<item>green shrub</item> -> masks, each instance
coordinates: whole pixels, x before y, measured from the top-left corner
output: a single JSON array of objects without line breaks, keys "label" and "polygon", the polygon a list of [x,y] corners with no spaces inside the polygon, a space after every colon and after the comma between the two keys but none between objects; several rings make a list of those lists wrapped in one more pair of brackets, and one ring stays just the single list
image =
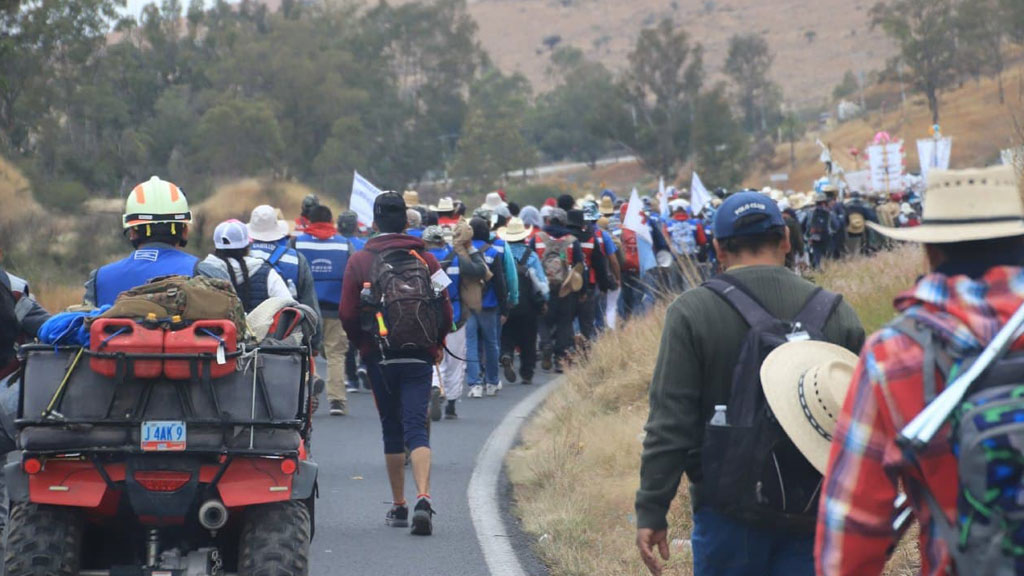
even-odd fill
[{"label": "green shrub", "polygon": [[63,211],[80,210],[82,206],[91,196],[90,191],[80,182],[67,180],[47,181],[38,181],[34,182],[33,189],[37,198],[43,205]]}]

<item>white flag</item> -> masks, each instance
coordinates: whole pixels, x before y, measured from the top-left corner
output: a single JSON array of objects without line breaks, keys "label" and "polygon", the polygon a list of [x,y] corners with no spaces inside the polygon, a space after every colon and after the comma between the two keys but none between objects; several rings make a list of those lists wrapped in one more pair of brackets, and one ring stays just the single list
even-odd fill
[{"label": "white flag", "polygon": [[632,191],[626,214],[623,220],[623,228],[634,231],[638,237],[645,239],[649,243],[653,243],[649,228],[643,221],[641,206],[642,204],[635,187]]},{"label": "white flag", "polygon": [[691,208],[692,212],[695,216],[700,214],[707,205],[711,203],[711,195],[705,187],[696,172],[694,171],[692,176],[691,189]]},{"label": "white flag", "polygon": [[918,152],[922,176],[926,177],[928,172],[932,169],[945,170],[949,168],[952,143],[952,138],[947,137],[939,139],[922,139],[917,141]]},{"label": "white flag", "polygon": [[663,177],[659,177],[659,211],[662,217],[669,217],[669,203],[668,196]]},{"label": "white flag", "polygon": [[359,223],[368,226],[372,224],[374,219],[373,212],[373,208],[376,197],[383,192],[363,177],[358,172],[354,172],[354,177],[351,196],[349,204],[349,209],[355,212],[358,216]]}]

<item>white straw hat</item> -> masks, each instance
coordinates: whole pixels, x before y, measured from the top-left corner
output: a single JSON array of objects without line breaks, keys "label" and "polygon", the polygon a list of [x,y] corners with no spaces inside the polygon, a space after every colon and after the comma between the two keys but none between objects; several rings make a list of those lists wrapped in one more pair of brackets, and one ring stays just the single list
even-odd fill
[{"label": "white straw hat", "polygon": [[764,394],[773,413],[792,442],[817,470],[824,473],[828,460],[832,436],[859,358],[844,348],[830,343],[815,341],[798,341],[784,344],[775,349],[763,362],[760,373]]},{"label": "white straw hat", "polygon": [[868,221],[868,227],[882,234],[897,240],[933,244],[962,242],[1020,236],[1024,235],[1024,208],[1015,171],[1012,166],[1000,166],[991,168],[957,171],[932,170],[928,172],[923,214],[920,226],[901,228],[890,228]]},{"label": "white straw hat", "polygon": [[455,208],[454,202],[451,197],[442,197],[436,206],[430,206],[429,209],[434,212],[443,213],[454,212]]},{"label": "white straw hat", "polygon": [[529,237],[532,232],[532,228],[526,227],[523,221],[517,217],[513,217],[508,222],[506,226],[498,230],[498,236],[507,242],[519,242],[524,240]]}]

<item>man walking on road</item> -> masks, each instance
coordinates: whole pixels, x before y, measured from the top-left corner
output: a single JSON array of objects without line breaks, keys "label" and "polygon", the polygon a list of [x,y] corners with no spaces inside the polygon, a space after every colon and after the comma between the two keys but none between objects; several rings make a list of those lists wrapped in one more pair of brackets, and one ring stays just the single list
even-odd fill
[{"label": "man walking on road", "polygon": [[311,209],[308,216],[309,220],[304,232],[295,239],[295,248],[308,262],[313,276],[314,286],[320,310],[323,316],[323,348],[328,367],[326,388],[331,416],[344,416],[347,412],[345,357],[348,344],[338,316],[344,274],[350,255],[354,251],[351,242],[339,235],[332,221],[334,216],[328,206],[318,205]]},{"label": "man walking on road", "polygon": [[339,316],[349,339],[357,344],[367,366],[382,427],[387,471],[394,503],[385,518],[389,526],[409,527],[409,511],[404,495],[406,447],[410,452],[413,475],[418,494],[412,520],[412,534],[431,535],[433,510],[430,495],[431,453],[427,428],[433,369],[452,324],[452,308],[446,291],[450,281],[434,256],[428,252],[422,240],[403,234],[407,223],[405,201],[398,193],[383,193],[374,202],[374,227],[379,234],[367,242],[363,250],[350,257],[344,278]]},{"label": "man walking on road", "polygon": [[[734,382],[737,365],[748,365],[740,352],[751,353],[747,337],[754,332],[746,319],[751,312],[735,303],[744,298],[787,329],[812,331],[810,326],[798,328],[794,322],[812,317],[820,327],[820,338],[856,352],[864,341],[864,330],[851,307],[831,296],[825,313],[809,314],[810,305],[819,301],[817,288],[785,268],[785,257],[791,248],[787,228],[777,205],[764,195],[753,192],[734,194],[722,205],[715,218],[715,248],[726,271],[718,283],[691,290],[678,297],[667,312],[659,355],[650,389],[650,407],[640,473],[641,485],[636,497],[637,543],[640,555],[652,574],[661,575],[662,566],[656,555],[668,560],[668,528],[666,517],[684,471],[690,479],[694,526],[691,538],[696,576],[809,576],[813,574],[813,503],[798,511],[800,521],[788,531],[739,518],[735,505],[730,515],[708,501],[751,501],[753,478],[747,483],[736,481],[745,472],[722,464],[714,477],[703,478],[705,465],[719,463],[722,451],[705,449],[711,425],[740,425],[743,406],[739,401],[751,398],[746,385],[760,386],[760,380]],[[799,486],[818,485],[821,476],[800,457],[776,466],[780,476],[799,479]],[[790,487],[782,482],[781,499],[767,485],[764,491],[784,508]],[[751,487],[737,494],[723,494],[723,486]],[[800,496],[814,502],[810,487]],[[763,454],[752,455],[765,461]]]}]

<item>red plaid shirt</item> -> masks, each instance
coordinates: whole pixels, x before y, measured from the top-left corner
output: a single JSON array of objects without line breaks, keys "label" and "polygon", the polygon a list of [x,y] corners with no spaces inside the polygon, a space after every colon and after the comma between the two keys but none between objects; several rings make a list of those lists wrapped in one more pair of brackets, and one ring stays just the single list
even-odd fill
[{"label": "red plaid shirt", "polygon": [[[954,518],[958,488],[956,462],[950,450],[948,425],[917,459],[921,473],[894,443],[897,433],[925,407],[922,373],[923,351],[912,339],[888,327],[873,335],[865,345],[835,432],[819,512],[815,552],[816,574],[862,576],[881,574],[887,559],[886,550],[894,543],[893,504],[900,481],[912,476],[929,487],[949,518]],[[898,311],[931,323],[950,338],[948,345],[958,352],[979,352],[1024,301],[1024,268],[997,266],[975,281],[966,276],[928,275],[895,302]],[[951,561],[944,543],[931,537],[931,514],[921,495],[910,489],[908,496],[922,528],[919,545],[923,575],[944,574]],[[937,391],[943,390],[942,375],[937,373]],[[1024,339],[1015,344],[1014,349],[1024,349]]]}]

